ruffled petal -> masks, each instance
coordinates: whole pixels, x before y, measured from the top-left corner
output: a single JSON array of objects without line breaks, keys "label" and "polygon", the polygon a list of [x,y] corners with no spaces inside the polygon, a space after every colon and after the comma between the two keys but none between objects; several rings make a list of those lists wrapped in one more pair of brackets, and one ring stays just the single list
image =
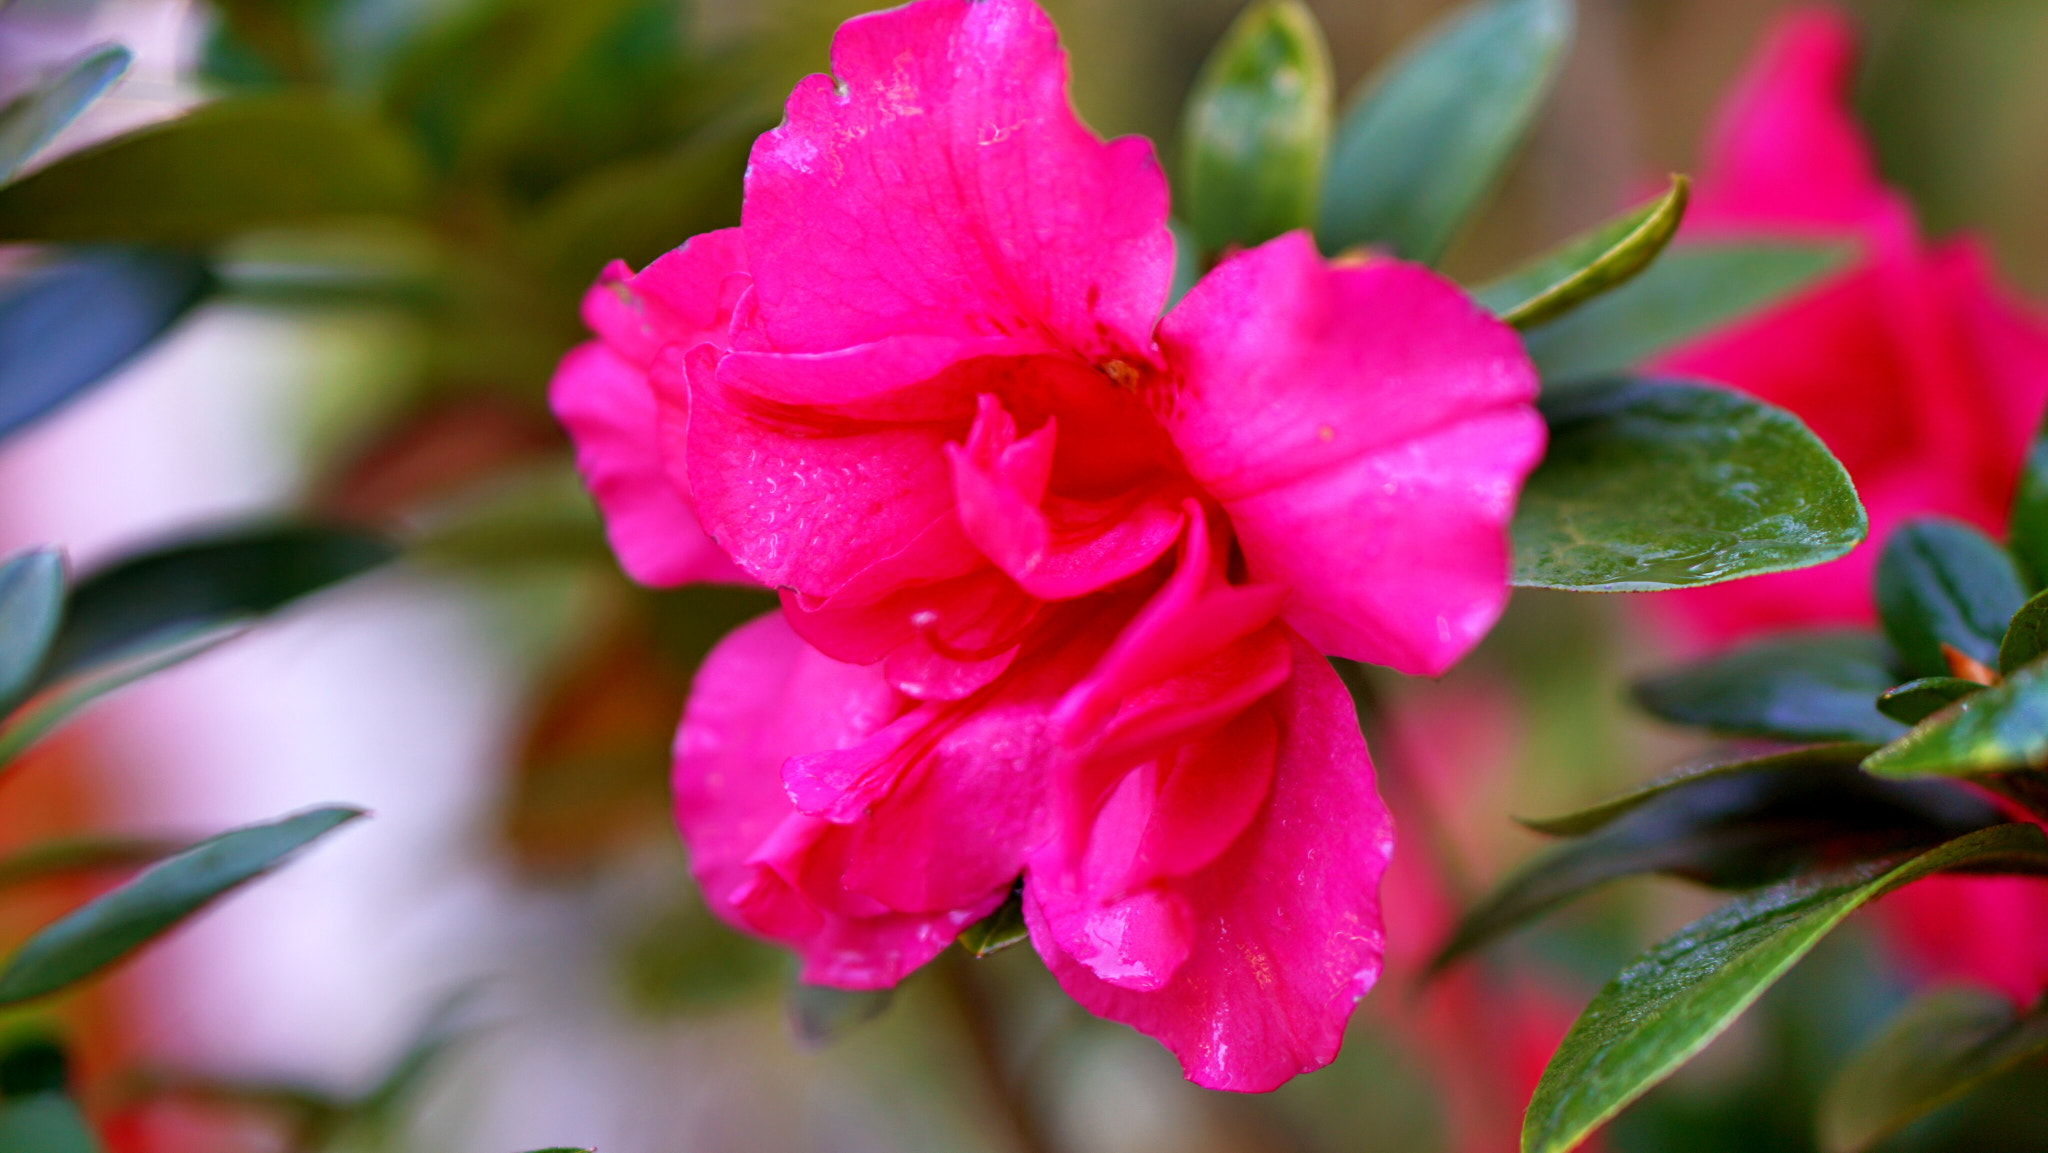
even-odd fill
[{"label": "ruffled petal", "polygon": [[757,289],[762,349],[791,352],[829,351],[897,335],[1025,336],[1090,357],[1149,347],[1149,330],[1166,296],[1173,262],[1166,183],[1147,141],[1135,137],[1104,144],[1077,121],[1068,102],[1066,61],[1050,21],[1028,0],[920,0],[845,22],[833,43],[833,76],[811,75],[792,93],[783,125],[759,139],[748,167],[743,223]]},{"label": "ruffled petal", "polygon": [[1253,577],[1293,589],[1285,619],[1321,650],[1426,676],[1440,673],[1485,635],[1507,601],[1509,523],[1521,482],[1540,457],[1546,432],[1533,407],[1537,378],[1514,333],[1426,269],[1387,260],[1326,266],[1304,234],[1289,234],[1224,263],[1197,285],[1161,326],[1161,342],[1176,378],[1148,397],[1194,477],[1228,511]]},{"label": "ruffled petal", "polygon": [[735,228],[697,235],[635,275],[623,261],[613,261],[581,302],[583,321],[620,355],[645,368],[665,346],[678,344],[688,347],[707,342],[721,348],[729,346],[729,329],[737,302],[750,284],[741,231]]}]

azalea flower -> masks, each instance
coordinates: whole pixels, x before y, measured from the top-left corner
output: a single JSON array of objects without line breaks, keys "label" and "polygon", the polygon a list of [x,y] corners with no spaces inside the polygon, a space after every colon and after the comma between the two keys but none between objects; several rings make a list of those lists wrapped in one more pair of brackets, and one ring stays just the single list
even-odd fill
[{"label": "azalea flower", "polygon": [[735,631],[701,668],[675,745],[675,812],[709,905],[727,920],[796,949],[807,981],[859,989],[891,986],[1021,889],[1031,940],[1065,989],[1086,1008],[1160,1038],[1205,1087],[1264,1090],[1333,1059],[1352,1007],[1378,978],[1384,947],[1377,889],[1393,840],[1352,704],[1326,654],[1436,675],[1477,642],[1504,607],[1513,499],[1544,445],[1533,371],[1513,333],[1432,272],[1368,253],[1328,262],[1301,233],[1225,258],[1162,320],[1174,264],[1166,182],[1146,140],[1099,141],[1073,114],[1054,28],[1029,0],[923,0],[845,23],[834,42],[833,75],[807,78],[751,155],[740,228],[698,237],[638,275],[608,271],[586,310],[601,338],[564,361],[553,394],[627,571],[656,583],[706,578],[705,533],[750,578],[780,591],[784,611]]},{"label": "azalea flower", "polygon": [[[1871,518],[1870,542],[1831,564],[1659,597],[1657,602],[1706,640],[1727,641],[1779,628],[1875,623],[1871,582],[1881,543],[1893,528],[1913,516],[1944,513],[2002,536],[2024,452],[2048,400],[2048,321],[1997,287],[1981,244],[1968,237],[1929,247],[1920,240],[1909,204],[1877,178],[1870,150],[1846,102],[1854,59],[1853,33],[1844,16],[1830,9],[1808,9],[1782,20],[1724,110],[1687,218],[1690,235],[1720,239],[1786,236],[1851,242],[1857,255],[1849,268],[1799,298],[1670,356],[1663,368],[1734,385],[1795,412],[1821,437],[1848,469]],[[1926,978],[1974,980],[2028,1004],[2048,986],[2048,885],[2031,878],[1939,876],[1903,889],[1880,905],[1902,953]]]}]

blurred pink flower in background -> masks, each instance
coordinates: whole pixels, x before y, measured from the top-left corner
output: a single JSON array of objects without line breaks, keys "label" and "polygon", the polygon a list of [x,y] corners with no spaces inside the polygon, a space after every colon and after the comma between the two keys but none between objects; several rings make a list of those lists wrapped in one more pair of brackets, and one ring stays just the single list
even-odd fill
[{"label": "blurred pink flower in background", "polygon": [[[1871,516],[1870,539],[1846,558],[1814,568],[1660,596],[1655,604],[1707,641],[1727,642],[1778,628],[1875,622],[1870,582],[1888,532],[1909,517],[1942,513],[2002,536],[2024,451],[2048,400],[2048,319],[1997,287],[1985,251],[1970,237],[1927,246],[1902,195],[1880,183],[1868,144],[1846,105],[1854,60],[1853,32],[1842,14],[1815,7],[1783,19],[1722,112],[1697,188],[1686,232],[1694,239],[1781,237],[1841,239],[1856,245],[1851,267],[1818,289],[1668,357],[1658,368],[1734,385],[1795,412],[1824,440],[1848,469]],[[2030,878],[1943,877],[1904,889],[1881,904],[1904,957],[1929,979],[1975,980],[2028,1003],[2048,986],[2048,884]]]},{"label": "blurred pink flower in background", "polygon": [[553,393],[628,571],[653,582],[705,579],[703,529],[752,577],[783,592],[784,613],[734,633],[703,667],[676,745],[676,811],[709,903],[728,919],[799,950],[808,980],[852,987],[889,986],[1004,901],[1021,872],[1032,940],[1070,996],[1164,1041],[1199,1085],[1264,1090],[1334,1057],[1352,1005],[1378,978],[1383,947],[1377,888],[1392,842],[1351,702],[1321,653],[1439,674],[1484,635],[1507,600],[1507,519],[1543,444],[1533,373],[1512,333],[1431,272],[1387,259],[1324,261],[1299,233],[1225,260],[1160,323],[1173,268],[1166,183],[1145,140],[1100,141],[1073,116],[1055,31],[1029,0],[925,0],[847,22],[834,42],[834,76],[809,77],[751,157],[741,228],[699,237],[635,278],[614,270],[593,294],[589,317],[606,340],[565,360]]}]

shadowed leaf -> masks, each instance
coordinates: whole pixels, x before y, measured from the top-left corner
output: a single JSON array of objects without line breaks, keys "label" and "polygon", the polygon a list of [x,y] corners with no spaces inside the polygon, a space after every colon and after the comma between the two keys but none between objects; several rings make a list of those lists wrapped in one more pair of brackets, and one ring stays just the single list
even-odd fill
[{"label": "shadowed leaf", "polygon": [[2048,1005],[2018,1015],[2006,997],[1970,987],[1936,989],[1912,1001],[1841,1069],[1826,1088],[1818,1109],[1821,1144],[1826,1153],[1859,1153],[1902,1126],[2048,1048]]},{"label": "shadowed leaf", "polygon": [[1866,771],[1886,777],[1965,776],[2048,766],[2048,657],[2015,671],[2003,684],[1976,692],[1933,714],[1901,737],[1870,755],[1863,764]]},{"label": "shadowed leaf", "polygon": [[1876,708],[1886,716],[1908,725],[1916,724],[1935,712],[1986,687],[1976,682],[1954,677],[1929,677],[1914,680],[1885,691],[1876,701]]},{"label": "shadowed leaf", "polygon": [[1879,610],[1886,631],[1907,670],[1917,677],[1942,676],[1952,671],[1941,647],[1946,644],[1986,666],[1999,664],[2000,639],[2027,597],[2013,560],[1990,538],[1962,522],[1927,517],[1909,522],[1890,533],[1879,558],[1875,582]]},{"label": "shadowed leaf", "polygon": [[985,958],[1005,950],[1028,939],[1028,930],[1025,923],[1022,905],[1022,882],[1020,881],[1005,902],[988,916],[965,929],[958,938],[961,947],[977,958]]},{"label": "shadowed leaf", "polygon": [[2024,603],[2013,615],[1999,644],[1997,666],[2001,674],[2010,674],[2048,651],[2048,593],[2036,595]]},{"label": "shadowed leaf", "polygon": [[1847,630],[1783,635],[1748,645],[1681,668],[1640,679],[1633,687],[1634,700],[1645,710],[1666,721],[1707,728],[1723,734],[1801,740],[1860,740],[1880,743],[1901,735],[1901,726],[1878,712],[1873,699],[1896,683],[1895,658],[1882,636]]}]

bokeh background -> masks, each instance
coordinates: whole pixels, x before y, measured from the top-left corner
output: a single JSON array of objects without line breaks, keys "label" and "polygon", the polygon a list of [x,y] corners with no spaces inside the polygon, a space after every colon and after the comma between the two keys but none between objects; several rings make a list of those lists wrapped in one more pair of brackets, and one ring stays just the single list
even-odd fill
[{"label": "bokeh background", "polygon": [[[378,523],[416,543],[406,562],[299,606],[246,639],[119,696],[36,754],[0,802],[0,846],[84,828],[196,834],[326,800],[363,804],[375,813],[86,994],[0,1020],[0,1030],[60,1022],[80,1043],[82,1091],[126,1151],[372,1149],[499,1153],[564,1143],[616,1152],[1017,1150],[1017,1127],[1069,1153],[1475,1153],[1509,1149],[1533,1078],[1578,1007],[1635,951],[1713,903],[1671,881],[1631,881],[1530,931],[1426,990],[1413,974],[1458,908],[1539,844],[1507,818],[1573,807],[1662,770],[1694,746],[1628,710],[1621,687],[1677,650],[1635,598],[1520,594],[1493,640],[1442,682],[1380,681],[1388,719],[1369,735],[1404,841],[1388,893],[1396,953],[1335,1066],[1258,1099],[1192,1090],[1161,1048],[1066,1003],[1026,948],[976,963],[950,957],[887,999],[792,997],[787,959],[723,929],[698,904],[665,813],[666,746],[695,662],[721,631],[772,603],[754,592],[633,590],[611,564],[542,400],[552,362],[579,338],[575,300],[607,258],[642,263],[695,232],[736,222],[743,151],[799,75],[824,68],[831,29],[859,0],[239,0],[245,36],[224,36],[218,11],[197,0],[17,0],[0,6],[0,99],[91,44],[119,40],[138,54],[125,80],[57,143],[53,156],[225,93],[288,92],[377,119],[421,145],[425,191],[407,215],[218,238],[228,288],[103,387],[0,449],[0,550],[61,541],[81,565],[195,527],[298,510]],[[1864,0],[1859,104],[1887,178],[1908,191],[1931,234],[1981,233],[2009,284],[2048,300],[2048,1]],[[1581,0],[1577,47],[1528,147],[1447,268],[1474,281],[1606,215],[1693,162],[1716,105],[1771,21],[1792,6],[1775,0]],[[1912,976],[1872,921],[1835,936],[1734,1031],[1600,1138],[1613,1151],[1808,1150],[1813,1095],[1843,1055],[1903,1000]],[[1180,100],[1238,0],[1046,0],[1072,52],[1075,100],[1098,130],[1151,135],[1173,165]],[[2048,1069],[2033,1067],[1894,1139],[1888,1150],[2048,1149]],[[1448,6],[1435,0],[1315,0],[1344,92]],[[60,884],[8,909],[0,934],[20,936],[81,895]],[[383,1086],[398,1090],[339,1130],[316,1119]]]}]

